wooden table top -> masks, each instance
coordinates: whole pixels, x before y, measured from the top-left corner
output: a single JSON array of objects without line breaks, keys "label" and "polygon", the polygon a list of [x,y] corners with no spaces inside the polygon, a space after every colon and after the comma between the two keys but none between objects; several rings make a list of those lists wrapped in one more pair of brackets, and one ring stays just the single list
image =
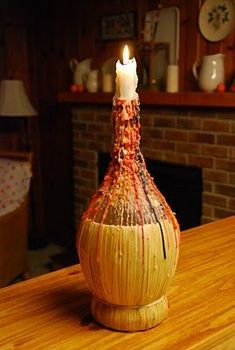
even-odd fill
[{"label": "wooden table top", "polygon": [[94,349],[154,349],[159,350],[163,349],[178,350],[189,349],[198,350],[202,349],[235,350],[235,247],[234,243],[235,233],[235,216],[228,218],[188,230],[182,233],[180,257],[176,275],[168,294],[170,310],[168,319],[158,326],[148,331],[136,333],[128,333],[112,331],[101,327],[92,320],[89,309],[90,293],[79,265],[74,266],[44,275],[0,290],[0,350],[16,349],[31,350],[43,349],[47,350]]}]

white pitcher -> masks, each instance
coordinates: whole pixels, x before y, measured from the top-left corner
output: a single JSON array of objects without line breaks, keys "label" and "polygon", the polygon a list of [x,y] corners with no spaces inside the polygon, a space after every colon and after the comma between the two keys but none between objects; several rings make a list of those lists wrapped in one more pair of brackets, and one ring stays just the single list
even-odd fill
[{"label": "white pitcher", "polygon": [[86,88],[88,92],[93,92],[93,93],[98,91],[98,70],[91,70],[88,75],[86,82]]},{"label": "white pitcher", "polygon": [[[193,67],[193,73],[194,77],[198,80],[199,87],[202,91],[209,92],[213,92],[220,83],[224,83],[225,81],[224,64],[224,55],[220,53],[216,54],[203,56],[202,60],[199,63],[198,61],[194,62]],[[200,68],[199,71],[199,75],[198,72],[198,68]]]},{"label": "white pitcher", "polygon": [[73,73],[73,83],[77,85],[85,85],[88,75],[91,69],[91,59],[86,59],[80,62],[80,64],[75,58],[71,60],[70,61],[70,67]]}]

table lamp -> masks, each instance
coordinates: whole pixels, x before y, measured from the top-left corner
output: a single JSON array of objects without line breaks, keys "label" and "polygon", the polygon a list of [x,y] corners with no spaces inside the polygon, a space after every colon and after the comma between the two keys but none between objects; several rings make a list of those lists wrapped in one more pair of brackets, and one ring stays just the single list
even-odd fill
[{"label": "table lamp", "polygon": [[[23,146],[24,150],[30,149],[28,137],[27,127],[26,123],[25,118],[31,117],[37,115],[36,110],[32,106],[29,100],[24,87],[23,81],[19,80],[11,80],[2,80],[0,84],[0,116],[8,119],[4,121],[6,126],[10,127],[11,132],[16,129],[20,127],[22,135],[21,141],[20,141]],[[11,118],[12,116],[12,121],[7,118]],[[18,121],[18,116],[20,118]]]},{"label": "table lamp", "polygon": [[2,80],[0,86],[0,116],[13,117],[25,117],[23,116],[30,117],[38,114],[32,106],[29,100],[27,95],[22,80]]}]

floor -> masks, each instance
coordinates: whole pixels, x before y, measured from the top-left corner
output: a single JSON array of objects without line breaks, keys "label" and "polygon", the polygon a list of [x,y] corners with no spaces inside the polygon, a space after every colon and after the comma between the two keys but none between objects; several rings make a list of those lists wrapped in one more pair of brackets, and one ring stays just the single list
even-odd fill
[{"label": "floor", "polygon": [[29,270],[28,274],[32,277],[38,276],[49,272],[55,270],[57,266],[56,265],[53,259],[53,256],[56,256],[61,255],[61,256],[66,253],[65,249],[58,245],[52,243],[50,244],[49,244],[45,247],[40,249],[30,250],[28,252],[28,258]]},{"label": "floor", "polygon": [[69,266],[73,264],[78,263],[78,258],[75,252],[71,252],[60,246],[53,243],[49,243],[48,245],[42,248],[38,249],[32,249],[28,251],[28,264],[29,270],[22,276],[21,276],[11,283],[14,284],[22,281],[23,280],[28,279],[42,275],[65,267]]}]

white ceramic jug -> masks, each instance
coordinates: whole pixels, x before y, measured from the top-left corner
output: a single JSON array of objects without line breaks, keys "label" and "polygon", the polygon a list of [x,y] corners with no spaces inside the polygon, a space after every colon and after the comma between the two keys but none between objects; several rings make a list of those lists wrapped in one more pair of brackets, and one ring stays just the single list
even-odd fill
[{"label": "white ceramic jug", "polygon": [[91,59],[86,59],[82,61],[79,63],[76,59],[72,59],[70,62],[70,67],[73,73],[73,80],[74,84],[79,85],[85,85],[88,75],[91,69],[90,67],[91,65]]},{"label": "white ceramic jug", "polygon": [[97,92],[98,90],[98,70],[91,70],[88,75],[86,82],[86,88],[88,92]]},{"label": "white ceramic jug", "polygon": [[[193,73],[194,77],[198,80],[199,87],[202,91],[209,92],[213,92],[220,83],[224,83],[225,79],[224,68],[224,55],[219,53],[218,54],[210,55],[203,56],[202,60],[200,62],[196,61],[193,65]],[[199,75],[198,72],[198,68],[200,68],[199,71]]]}]

